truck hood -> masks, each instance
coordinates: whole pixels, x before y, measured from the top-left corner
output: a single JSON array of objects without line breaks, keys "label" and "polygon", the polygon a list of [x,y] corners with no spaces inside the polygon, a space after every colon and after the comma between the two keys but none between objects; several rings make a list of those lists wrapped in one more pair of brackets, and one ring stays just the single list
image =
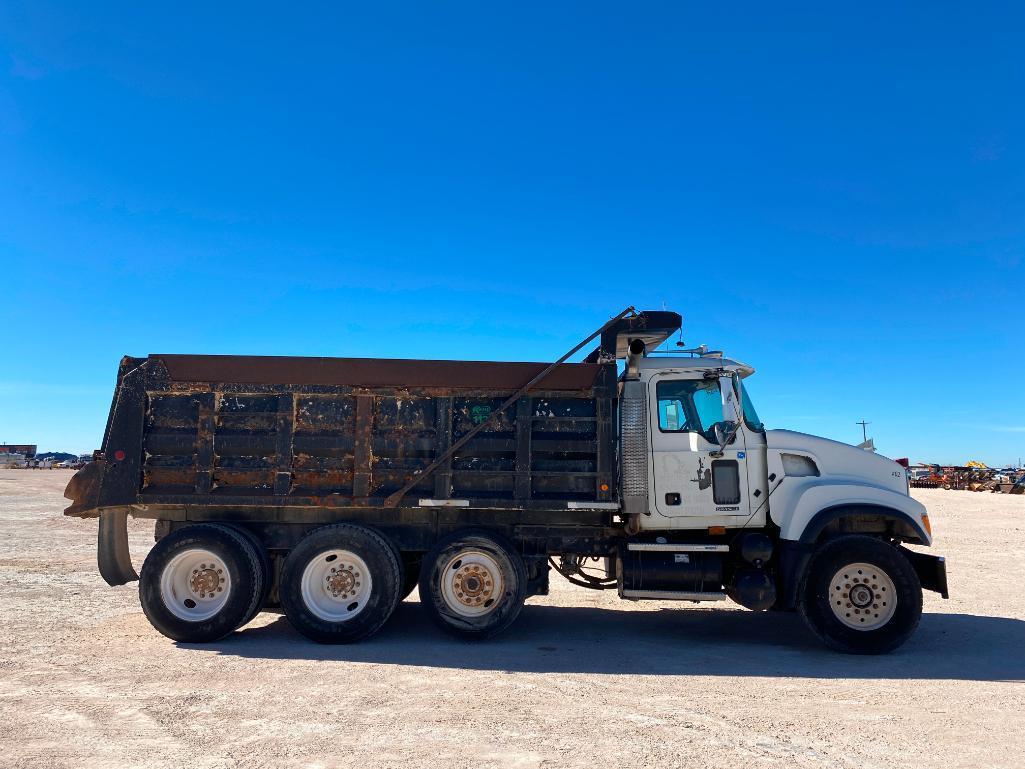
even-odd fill
[{"label": "truck hood", "polygon": [[766,430],[767,451],[781,454],[792,453],[807,456],[814,461],[821,476],[854,481],[880,487],[906,495],[908,491],[905,469],[893,460],[870,451],[863,450],[851,445],[820,437],[788,430]]}]

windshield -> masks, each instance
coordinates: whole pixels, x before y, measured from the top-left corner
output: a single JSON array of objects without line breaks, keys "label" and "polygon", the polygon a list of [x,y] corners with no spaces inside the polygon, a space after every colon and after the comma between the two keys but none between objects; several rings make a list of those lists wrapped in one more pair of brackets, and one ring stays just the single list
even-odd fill
[{"label": "windshield", "polygon": [[735,388],[740,391],[745,422],[749,429],[758,432],[764,432],[764,426],[758,417],[748,392],[747,385],[742,385],[738,376],[734,375]]}]

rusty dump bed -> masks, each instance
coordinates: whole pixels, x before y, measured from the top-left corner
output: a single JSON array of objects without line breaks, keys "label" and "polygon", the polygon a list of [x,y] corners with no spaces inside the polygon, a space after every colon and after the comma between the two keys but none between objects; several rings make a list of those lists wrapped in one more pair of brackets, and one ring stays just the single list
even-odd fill
[{"label": "rusty dump bed", "polygon": [[[135,505],[152,509],[214,505],[225,510],[255,508],[280,511],[274,518],[284,520],[283,509],[380,507],[471,429],[488,419],[503,402],[548,366],[543,363],[518,363],[236,356],[153,355],[123,359],[100,455],[70,485],[68,515],[95,516],[100,510]],[[615,362],[562,364],[402,498],[399,509],[426,506],[544,510],[577,502],[601,502],[606,510],[616,498],[613,425],[616,389]]]}]

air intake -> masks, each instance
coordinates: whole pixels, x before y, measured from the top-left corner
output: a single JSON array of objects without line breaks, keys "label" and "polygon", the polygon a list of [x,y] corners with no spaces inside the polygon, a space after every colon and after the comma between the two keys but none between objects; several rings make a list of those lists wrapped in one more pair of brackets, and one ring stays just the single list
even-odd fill
[{"label": "air intake", "polygon": [[638,514],[649,514],[648,501],[648,429],[645,382],[624,382],[622,399],[620,405],[621,465],[621,481],[623,513],[627,515]]},{"label": "air intake", "polygon": [[792,477],[800,477],[819,476],[820,473],[816,464],[811,458],[805,456],[787,453],[782,453],[781,458],[785,475]]}]

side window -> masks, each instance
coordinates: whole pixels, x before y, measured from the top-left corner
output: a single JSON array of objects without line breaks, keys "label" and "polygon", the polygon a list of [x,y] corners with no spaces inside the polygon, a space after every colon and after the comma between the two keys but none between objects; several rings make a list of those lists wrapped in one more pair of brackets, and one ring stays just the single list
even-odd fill
[{"label": "side window", "polygon": [[696,432],[701,434],[708,440],[714,440],[712,426],[721,419],[722,408],[718,384],[716,379],[702,380],[680,380],[660,382],[656,384],[656,395],[658,403],[659,427],[664,432]]}]

